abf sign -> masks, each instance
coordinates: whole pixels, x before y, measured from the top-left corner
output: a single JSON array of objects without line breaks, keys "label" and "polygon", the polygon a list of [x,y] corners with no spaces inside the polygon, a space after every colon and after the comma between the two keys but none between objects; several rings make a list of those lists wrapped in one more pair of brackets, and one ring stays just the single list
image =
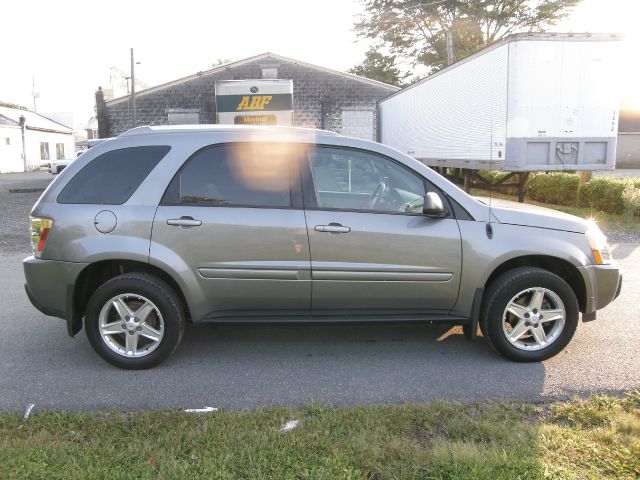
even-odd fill
[{"label": "abf sign", "polygon": [[236,109],[238,111],[264,110],[266,105],[268,105],[273,97],[270,95],[256,95],[252,96],[242,96],[241,100]]}]

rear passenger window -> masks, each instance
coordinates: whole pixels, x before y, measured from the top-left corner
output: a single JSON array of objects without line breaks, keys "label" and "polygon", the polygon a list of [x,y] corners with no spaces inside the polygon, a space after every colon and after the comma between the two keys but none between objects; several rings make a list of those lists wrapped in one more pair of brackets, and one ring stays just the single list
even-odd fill
[{"label": "rear passenger window", "polygon": [[170,146],[141,146],[113,150],[98,156],[85,166],[72,178],[59,195],[57,201],[64,204],[94,204],[117,205],[125,203],[151,171],[170,150]]},{"label": "rear passenger window", "polygon": [[220,145],[207,148],[196,153],[174,177],[165,194],[162,203],[172,205],[182,204],[210,206],[291,207],[290,160],[293,153],[292,146],[285,144],[257,143]]}]

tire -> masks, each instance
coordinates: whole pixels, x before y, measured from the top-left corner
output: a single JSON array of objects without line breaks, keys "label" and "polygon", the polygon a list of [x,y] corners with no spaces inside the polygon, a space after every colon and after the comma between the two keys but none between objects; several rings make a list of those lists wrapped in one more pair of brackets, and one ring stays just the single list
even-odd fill
[{"label": "tire", "polygon": [[486,293],[483,304],[481,318],[481,331],[495,350],[507,358],[519,362],[533,362],[542,361],[552,357],[564,349],[574,335],[579,320],[579,308],[577,298],[571,287],[560,277],[544,269],[532,267],[521,267],[503,273],[492,282]]},{"label": "tire", "polygon": [[176,293],[167,283],[152,275],[141,273],[129,273],[112,278],[99,287],[90,298],[85,312],[85,328],[88,339],[95,350],[104,360],[120,368],[135,370],[151,368],[161,363],[177,348],[183,336],[185,325],[185,316],[182,304]]}]

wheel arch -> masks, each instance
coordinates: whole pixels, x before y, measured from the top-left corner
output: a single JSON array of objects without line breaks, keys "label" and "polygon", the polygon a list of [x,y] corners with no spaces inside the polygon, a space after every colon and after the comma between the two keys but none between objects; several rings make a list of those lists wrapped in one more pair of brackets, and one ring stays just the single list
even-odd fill
[{"label": "wheel arch", "polygon": [[80,273],[76,280],[72,298],[72,314],[68,320],[68,331],[70,336],[77,334],[82,328],[82,323],[87,303],[98,287],[110,279],[125,273],[145,273],[153,275],[161,279],[174,289],[181,301],[188,320],[190,316],[189,307],[182,289],[176,280],[164,270],[151,264],[134,260],[110,259],[96,262],[85,267]]},{"label": "wheel arch", "polygon": [[575,266],[567,260],[558,257],[543,255],[526,255],[512,258],[502,263],[493,270],[488,277],[485,283],[485,291],[494,280],[504,272],[520,267],[534,267],[541,268],[557,275],[565,281],[570,286],[577,298],[580,312],[585,312],[587,301],[587,292],[583,277]]}]

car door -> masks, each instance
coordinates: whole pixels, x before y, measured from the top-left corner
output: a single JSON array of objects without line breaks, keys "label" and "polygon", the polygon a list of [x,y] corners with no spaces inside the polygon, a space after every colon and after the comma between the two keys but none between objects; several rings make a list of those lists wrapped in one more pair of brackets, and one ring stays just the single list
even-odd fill
[{"label": "car door", "polygon": [[191,313],[195,320],[233,315],[264,315],[295,312],[309,312],[311,294],[309,249],[298,172],[290,173],[299,148],[293,144],[287,145],[262,142],[214,145],[196,152],[181,168],[168,186],[154,219],[150,258],[161,259],[179,272],[191,295]]},{"label": "car door", "polygon": [[312,279],[312,308],[315,313],[329,312],[354,313],[436,313],[451,309],[457,300],[461,267],[461,240],[458,226],[454,217],[434,218],[422,214],[425,193],[436,188],[409,168],[389,158],[366,151],[333,146],[309,146],[302,167],[303,186],[311,257]]}]

